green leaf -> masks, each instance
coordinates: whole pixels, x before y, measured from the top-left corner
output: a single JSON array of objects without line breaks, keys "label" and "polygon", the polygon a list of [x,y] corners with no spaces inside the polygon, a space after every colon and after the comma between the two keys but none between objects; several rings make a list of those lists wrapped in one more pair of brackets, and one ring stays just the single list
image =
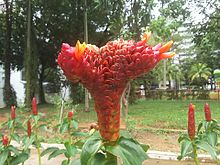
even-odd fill
[{"label": "green leaf", "polygon": [[71,127],[72,125],[74,129],[78,129],[78,122],[74,121],[76,120],[71,120]]},{"label": "green leaf", "polygon": [[40,119],[39,115],[33,115],[33,117],[35,124],[38,123],[39,119]]},{"label": "green leaf", "polygon": [[73,160],[70,165],[81,165],[80,159],[75,159],[77,160]]},{"label": "green leaf", "polygon": [[40,126],[39,124],[39,129],[43,131],[48,131],[47,126],[46,124],[41,124]]},{"label": "green leaf", "polygon": [[214,160],[217,160],[217,152],[216,154],[215,150],[211,145],[204,141],[199,141],[197,145],[197,147],[203,150],[208,152]]},{"label": "green leaf", "polygon": [[179,158],[176,159],[180,160],[186,156],[187,156],[193,151],[192,142],[190,140],[186,139],[185,140],[181,142],[181,155],[177,157]]},{"label": "green leaf", "polygon": [[63,133],[67,131],[68,129],[68,123],[64,122],[63,124],[62,122],[60,129],[60,133]]},{"label": "green leaf", "polygon": [[142,148],[146,153],[150,147],[149,145],[144,144],[140,144]]},{"label": "green leaf", "polygon": [[97,165],[97,161],[99,165],[117,165],[117,157],[112,155],[111,157],[107,157],[101,153],[97,153],[92,157],[91,162],[90,164],[93,165]]},{"label": "green leaf", "polygon": [[44,150],[41,154],[41,158],[42,157],[47,154],[53,152],[57,150],[59,150],[59,148],[57,147],[48,147],[48,148]]},{"label": "green leaf", "polygon": [[0,165],[4,165],[5,161],[7,160],[9,151],[8,150],[4,150],[0,155]]},{"label": "green leaf", "polygon": [[13,140],[14,140],[18,143],[20,143],[20,137],[16,134],[12,134],[11,136]]},{"label": "green leaf", "polygon": [[9,147],[8,145],[8,150],[12,152],[16,155],[19,155],[20,154],[18,149],[14,147],[11,145]]},{"label": "green leaf", "polygon": [[122,136],[125,138],[132,138],[132,137],[128,131],[121,131],[120,134]]},{"label": "green leaf", "polygon": [[28,137],[26,138],[24,148],[25,146],[24,150],[28,149],[30,145],[32,145],[35,139],[35,136],[30,136],[32,137]]},{"label": "green leaf", "polygon": [[49,155],[48,160],[50,160],[50,159],[62,154],[63,154],[67,151],[64,149],[60,149],[62,150],[58,150],[54,151]]},{"label": "green leaf", "polygon": [[63,160],[61,164],[62,165],[68,165],[68,160]]},{"label": "green leaf", "polygon": [[118,143],[117,144],[113,146],[109,145],[105,146],[107,152],[108,152],[116,156],[120,157],[123,163],[123,165],[141,165],[143,161],[147,159],[147,155],[145,151],[142,149],[141,145],[134,140],[132,139],[127,139],[123,137],[121,137],[118,141]]},{"label": "green leaf", "polygon": [[84,137],[90,135],[88,133],[82,132],[74,132],[70,135],[77,137],[82,137],[83,136]]},{"label": "green leaf", "polygon": [[74,145],[70,145],[69,141],[68,143],[67,141],[64,145],[66,148],[67,152],[71,157],[75,156],[76,152],[77,154],[77,149]]},{"label": "green leaf", "polygon": [[88,162],[91,157],[99,150],[102,145],[102,142],[100,138],[92,137],[90,137],[85,143],[83,146],[81,156],[80,158],[81,162],[82,165],[87,165]]},{"label": "green leaf", "polygon": [[25,161],[29,158],[29,154],[26,153],[22,153],[18,155],[14,158],[13,159],[11,163],[11,165],[17,165]]},{"label": "green leaf", "polygon": [[207,133],[206,137],[207,135],[207,140],[209,144],[213,147],[215,147],[217,145],[218,141],[218,136],[216,132],[211,132]]},{"label": "green leaf", "polygon": [[198,126],[197,132],[198,134],[203,125],[203,122],[200,122]]},{"label": "green leaf", "polygon": [[187,134],[182,134],[178,139],[178,143],[181,143],[181,141],[189,139]]},{"label": "green leaf", "polygon": [[86,141],[85,139],[81,139],[79,140],[75,143],[74,143],[78,148],[82,148]]},{"label": "green leaf", "polygon": [[13,126],[14,121],[13,120],[9,120],[8,123],[8,127],[10,130]]}]

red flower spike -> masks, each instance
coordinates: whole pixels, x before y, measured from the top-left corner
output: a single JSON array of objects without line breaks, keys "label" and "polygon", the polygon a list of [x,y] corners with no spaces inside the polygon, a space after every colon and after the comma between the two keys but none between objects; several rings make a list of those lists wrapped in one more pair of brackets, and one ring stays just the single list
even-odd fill
[{"label": "red flower spike", "polygon": [[30,137],[32,133],[31,123],[30,120],[28,120],[27,125],[27,131],[28,137]]},{"label": "red flower spike", "polygon": [[195,123],[194,110],[195,106],[191,103],[190,102],[188,113],[188,134],[191,140],[193,140],[195,136]]},{"label": "red flower spike", "polygon": [[212,120],[211,115],[210,107],[209,106],[207,102],[204,107],[205,117],[207,122],[210,122]]},{"label": "red flower spike", "polygon": [[7,147],[6,146],[8,145],[9,141],[8,137],[6,136],[8,135],[3,135],[2,138],[2,142],[3,146]]},{"label": "red flower spike", "polygon": [[73,116],[73,112],[71,111],[69,111],[68,114],[68,120],[71,121]]},{"label": "red flower spike", "polygon": [[32,103],[32,111],[33,115],[38,115],[37,102],[36,98],[34,97],[33,96]]},{"label": "red flower spike", "polygon": [[145,73],[147,73],[155,67],[160,60],[171,57],[175,54],[163,54],[168,50],[169,50],[172,44],[164,45],[166,46],[158,45],[153,49],[148,45],[146,43],[150,36],[150,33],[146,33],[141,41],[136,42],[120,40],[107,42],[107,44],[100,48],[99,48],[94,45],[76,43],[76,47],[72,47],[67,44],[63,44],[58,57],[58,63],[66,76],[71,82],[79,81],[88,89],[94,99],[95,105],[95,109],[97,113],[99,130],[102,137],[105,141],[115,141],[119,138],[120,118],[120,102],[121,96],[128,82]]},{"label": "red flower spike", "polygon": [[16,112],[15,114],[16,107],[15,106],[11,106],[11,111],[10,116],[11,114],[11,120],[14,120],[16,117]]}]

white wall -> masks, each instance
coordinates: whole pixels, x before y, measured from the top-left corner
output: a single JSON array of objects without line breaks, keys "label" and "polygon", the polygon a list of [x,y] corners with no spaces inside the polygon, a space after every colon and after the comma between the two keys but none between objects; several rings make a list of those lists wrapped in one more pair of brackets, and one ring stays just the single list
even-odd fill
[{"label": "white wall", "polygon": [[18,105],[23,103],[24,102],[25,94],[25,88],[24,83],[21,78],[21,71],[17,71],[15,70],[16,71],[11,71],[11,84],[15,91],[16,92],[17,100]]},{"label": "white wall", "polygon": [[5,105],[3,99],[3,93],[4,79],[4,73],[2,65],[0,65],[0,108],[3,108]]},{"label": "white wall", "polygon": [[[15,91],[16,92],[17,100],[18,105],[22,104],[24,102],[25,92],[24,84],[21,80],[21,71],[18,71],[14,70],[16,71],[11,71],[11,84]],[[5,105],[3,99],[3,95],[4,79],[4,70],[2,65],[0,65],[0,108],[3,108]]]}]

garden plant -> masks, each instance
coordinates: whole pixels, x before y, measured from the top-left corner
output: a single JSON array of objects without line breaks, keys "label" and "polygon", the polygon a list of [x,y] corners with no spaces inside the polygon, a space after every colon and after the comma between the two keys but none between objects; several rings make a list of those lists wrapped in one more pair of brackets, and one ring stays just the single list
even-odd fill
[{"label": "garden plant", "polygon": [[124,39],[108,42],[104,47],[98,48],[97,46],[84,43],[82,44],[78,41],[75,47],[71,47],[69,44],[63,43],[58,59],[58,63],[66,76],[71,82],[81,82],[86,87],[93,97],[98,120],[99,134],[95,134],[88,139],[83,146],[80,161],[82,165],[94,165],[98,162],[101,164],[118,164],[118,158],[120,158],[121,164],[128,165],[140,165],[147,157],[146,152],[149,147],[140,145],[137,141],[129,137],[124,136],[120,136],[120,99],[126,87],[127,83],[139,76],[150,71],[163,59],[173,57],[176,53],[167,53],[174,41],[171,41],[164,45],[160,43],[153,47],[146,44],[152,34],[148,32],[144,34],[144,35],[141,41],[136,42],[131,40],[127,41],[123,40]]},{"label": "garden plant", "polygon": [[219,146],[218,137],[220,133],[220,127],[217,122],[216,120],[212,119],[211,114],[210,108],[207,102],[204,106],[205,120],[199,123],[198,127],[196,132],[195,119],[195,107],[192,103],[189,105],[188,116],[188,133],[186,134],[181,135],[178,140],[181,145],[181,154],[182,155],[178,156],[179,161],[185,157],[189,157],[193,158],[196,164],[197,165],[199,165],[198,152],[200,150],[207,151],[216,162],[218,164],[220,164],[220,163],[217,156],[218,156],[219,150],[218,144]]},{"label": "garden plant", "polygon": [[[9,127],[9,135],[3,135],[0,147],[0,165],[8,165],[23,164],[30,157],[30,145],[36,146],[38,156],[38,164],[42,165],[41,158],[43,156],[48,155],[48,160],[62,154],[67,158],[62,161],[62,165],[98,165],[118,164],[129,165],[141,165],[148,157],[146,153],[149,148],[149,145],[141,144],[130,136],[120,133],[120,99],[128,83],[140,75],[148,72],[155,67],[157,63],[163,59],[173,57],[176,53],[167,53],[173,42],[171,41],[164,45],[158,44],[153,47],[146,44],[152,33],[146,32],[141,41],[136,42],[132,41],[118,40],[109,42],[104,46],[100,48],[94,45],[77,42],[76,46],[72,47],[64,42],[58,57],[58,63],[66,76],[71,82],[81,82],[89,91],[93,97],[98,120],[97,123],[92,123],[90,133],[78,132],[78,122],[73,118],[74,114],[73,111],[69,111],[67,115],[59,126],[59,130],[62,135],[64,132],[67,138],[64,144],[64,148],[50,147],[42,151],[39,136],[39,129],[46,126],[41,118],[42,114],[38,113],[37,102],[36,98],[32,98],[32,115],[25,119],[23,125],[20,119],[16,115],[16,107],[12,106],[9,120],[4,125]],[[199,123],[197,132],[195,126],[195,106],[190,103],[188,114],[188,134],[182,135],[179,139],[181,146],[181,153],[178,159],[180,160],[186,157],[192,157],[195,161],[199,165],[198,150],[206,150],[218,164],[218,139],[220,128],[216,121],[212,119],[209,105],[206,103],[204,108],[206,120]],[[15,128],[28,132],[20,136],[16,133]],[[11,145],[11,139],[22,145],[18,148]],[[78,154],[80,154],[80,158],[76,159]],[[77,138],[81,136],[85,138]]]}]

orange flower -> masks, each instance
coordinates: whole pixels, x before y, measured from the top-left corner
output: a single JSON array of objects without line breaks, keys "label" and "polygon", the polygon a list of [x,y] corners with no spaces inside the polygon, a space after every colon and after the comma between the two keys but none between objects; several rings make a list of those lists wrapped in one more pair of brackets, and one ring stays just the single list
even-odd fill
[{"label": "orange flower", "polygon": [[146,44],[150,37],[150,33],[145,33],[142,40],[137,42],[120,40],[107,42],[107,44],[100,48],[93,45],[80,44],[80,42],[77,42],[76,47],[72,47],[67,44],[62,44],[62,47],[58,57],[58,63],[66,76],[71,82],[79,81],[87,88],[93,97],[98,118],[98,124],[100,133],[103,139],[107,141],[115,141],[119,138],[120,118],[120,98],[128,82],[133,79],[151,70],[163,59],[172,57],[175,53],[164,53],[170,49],[172,42],[169,42],[165,45],[159,44],[153,48]]}]

